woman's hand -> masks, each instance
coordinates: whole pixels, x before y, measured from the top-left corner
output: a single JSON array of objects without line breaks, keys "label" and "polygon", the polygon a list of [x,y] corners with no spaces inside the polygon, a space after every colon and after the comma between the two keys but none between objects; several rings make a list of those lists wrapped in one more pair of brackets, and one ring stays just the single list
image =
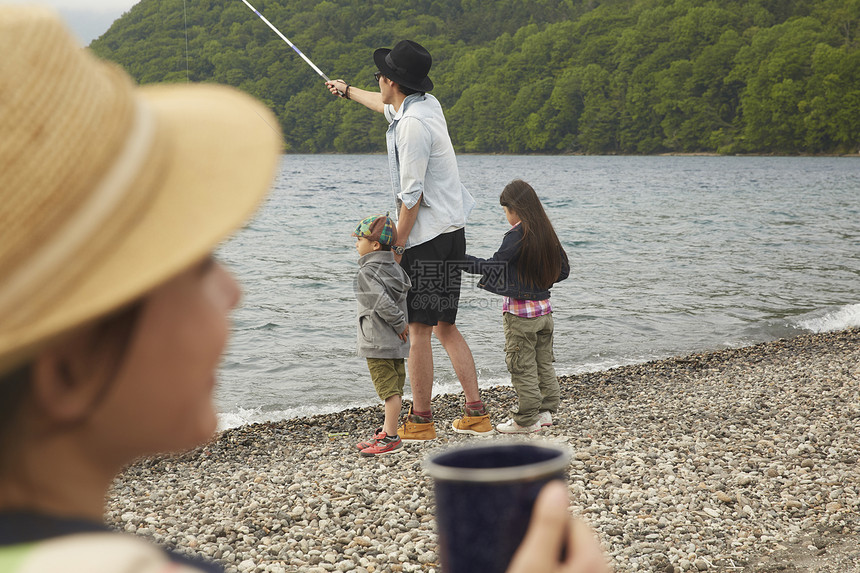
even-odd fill
[{"label": "woman's hand", "polygon": [[[536,501],[529,528],[524,539],[514,556],[506,573],[609,573],[609,568],[601,548],[590,527],[580,520],[575,520],[569,517],[567,492],[563,482],[555,481],[546,485],[541,492]],[[558,560],[564,543],[567,543],[565,561]]]}]

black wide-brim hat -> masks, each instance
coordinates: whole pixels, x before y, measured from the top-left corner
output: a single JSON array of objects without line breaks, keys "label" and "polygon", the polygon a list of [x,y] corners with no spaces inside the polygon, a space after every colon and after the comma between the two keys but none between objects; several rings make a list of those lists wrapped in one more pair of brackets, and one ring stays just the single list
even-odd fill
[{"label": "black wide-brim hat", "polygon": [[410,40],[402,40],[395,45],[393,49],[381,48],[375,50],[373,58],[378,69],[386,77],[402,86],[418,91],[427,92],[433,90],[433,83],[427,76],[432,64],[432,59],[430,53],[418,43]]}]

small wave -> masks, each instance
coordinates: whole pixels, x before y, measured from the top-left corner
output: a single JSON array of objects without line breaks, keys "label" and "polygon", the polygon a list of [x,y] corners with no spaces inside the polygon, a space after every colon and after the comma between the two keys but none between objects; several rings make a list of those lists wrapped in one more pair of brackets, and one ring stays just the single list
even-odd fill
[{"label": "small wave", "polygon": [[267,421],[274,421],[265,415],[260,408],[246,409],[239,407],[237,412],[218,413],[218,421],[217,430],[220,431],[244,425]]},{"label": "small wave", "polygon": [[280,326],[279,324],[271,322],[266,323],[261,325],[251,326],[246,327],[241,330],[252,331],[269,331],[278,329]]},{"label": "small wave", "polygon": [[[281,421],[286,419],[310,417],[315,415],[330,414],[353,408],[359,408],[371,406],[382,406],[378,400],[371,401],[355,401],[347,403],[339,403],[322,406],[318,404],[300,406],[279,410],[264,410],[260,407],[248,408],[238,407],[235,411],[219,413],[217,430],[221,431],[249,424]],[[450,382],[435,381],[433,389],[433,396],[444,394],[463,392],[459,383],[455,380]],[[506,378],[493,377],[479,381],[479,387],[488,388],[496,386],[510,386],[510,380]],[[407,384],[404,394],[404,398],[411,399],[411,392]]]},{"label": "small wave", "polygon": [[[432,396],[436,396],[448,394],[462,394],[463,388],[457,379],[447,381],[434,380]],[[479,377],[478,384],[479,388],[485,389],[500,386],[511,386],[511,382],[509,377],[497,377],[493,376],[484,378]]]},{"label": "small wave", "polygon": [[645,363],[653,360],[657,360],[667,357],[660,355],[652,356],[640,356],[624,358],[622,357],[615,357],[567,366],[563,364],[556,366],[556,373],[560,376],[572,376],[596,372],[606,371],[616,368],[632,365]]},{"label": "small wave", "polygon": [[218,414],[218,421],[217,430],[221,431],[240,426],[268,422],[275,422],[295,418],[302,418],[317,415],[334,413],[353,408],[365,407],[380,403],[376,402],[355,402],[353,403],[341,403],[322,406],[317,404],[301,406],[280,410],[263,411],[262,407],[248,408],[239,407],[233,412],[223,412]]},{"label": "small wave", "polygon": [[860,327],[860,304],[852,304],[829,311],[822,315],[820,313],[813,313],[805,318],[797,320],[796,324],[801,328],[817,333],[828,332],[842,330],[849,328]]}]

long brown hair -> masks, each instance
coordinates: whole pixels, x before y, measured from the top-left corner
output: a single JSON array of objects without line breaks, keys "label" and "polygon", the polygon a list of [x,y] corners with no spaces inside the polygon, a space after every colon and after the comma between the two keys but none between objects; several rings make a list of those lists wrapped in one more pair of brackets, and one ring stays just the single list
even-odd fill
[{"label": "long brown hair", "polygon": [[549,289],[560,275],[565,254],[555,231],[534,189],[527,183],[521,180],[514,180],[505,187],[500,196],[500,204],[516,214],[521,221],[523,236],[520,243],[519,258],[517,264],[517,276],[521,282],[543,289]]}]

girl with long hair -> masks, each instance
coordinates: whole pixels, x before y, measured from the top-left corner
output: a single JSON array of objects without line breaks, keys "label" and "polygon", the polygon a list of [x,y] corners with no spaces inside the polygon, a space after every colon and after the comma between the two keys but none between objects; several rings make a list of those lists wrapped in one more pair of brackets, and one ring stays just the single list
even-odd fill
[{"label": "girl with long hair", "polygon": [[466,271],[482,275],[478,287],[503,296],[502,308],[505,337],[506,362],[518,400],[518,406],[508,421],[495,427],[501,433],[532,433],[552,424],[552,416],[557,410],[560,397],[559,386],[553,365],[553,325],[550,289],[553,284],[567,278],[570,270],[567,256],[537,194],[529,184],[521,180],[514,180],[506,186],[500,196],[500,203],[511,227],[505,234],[499,250],[488,260],[467,255]]}]

